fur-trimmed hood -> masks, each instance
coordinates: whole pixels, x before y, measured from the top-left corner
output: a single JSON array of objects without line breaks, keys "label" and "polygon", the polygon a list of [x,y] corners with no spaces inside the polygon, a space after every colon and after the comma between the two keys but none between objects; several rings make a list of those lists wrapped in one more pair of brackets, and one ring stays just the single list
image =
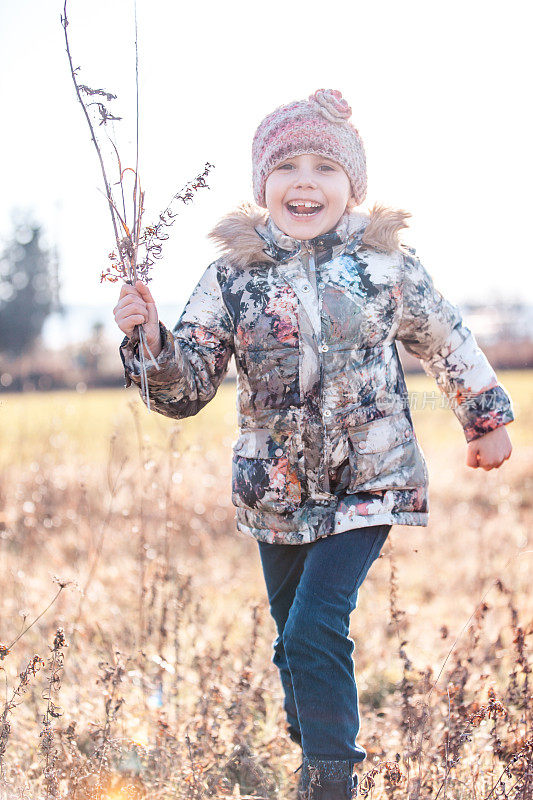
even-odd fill
[{"label": "fur-trimmed hood", "polygon": [[[225,215],[207,235],[218,244],[222,255],[229,256],[237,268],[245,269],[253,263],[262,262],[275,262],[276,258],[272,249],[277,247],[287,251],[298,250],[300,242],[283,233],[273,222],[267,210],[253,203],[243,203],[236,210]],[[357,211],[345,212],[335,229],[347,243],[357,235],[363,245],[387,252],[402,251],[402,246],[398,236],[400,229],[408,227],[406,219],[412,216],[409,212],[375,204],[369,213]]]}]

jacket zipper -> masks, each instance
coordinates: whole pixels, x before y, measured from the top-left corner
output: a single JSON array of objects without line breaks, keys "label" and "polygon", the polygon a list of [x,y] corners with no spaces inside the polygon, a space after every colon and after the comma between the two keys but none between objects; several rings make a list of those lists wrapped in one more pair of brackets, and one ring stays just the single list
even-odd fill
[{"label": "jacket zipper", "polygon": [[[308,279],[314,292],[318,306],[319,316],[321,321],[321,304],[320,295],[318,289],[318,277],[316,271],[316,252],[314,247],[305,239],[303,243],[307,252],[307,265]],[[330,482],[329,481],[329,467],[327,455],[327,446],[324,449],[324,472],[323,479],[325,483],[325,490],[329,491]],[[322,359],[320,359],[320,366],[322,377],[320,390],[321,390],[320,404],[322,409],[324,404],[323,389],[323,380]],[[322,419],[324,444],[328,441],[326,423]],[[317,344],[320,352],[322,343],[321,336]]]},{"label": "jacket zipper", "polygon": [[307,268],[308,278],[311,285],[318,299],[317,283],[316,268],[316,259],[314,247],[307,241],[304,241],[304,245],[307,252]]}]

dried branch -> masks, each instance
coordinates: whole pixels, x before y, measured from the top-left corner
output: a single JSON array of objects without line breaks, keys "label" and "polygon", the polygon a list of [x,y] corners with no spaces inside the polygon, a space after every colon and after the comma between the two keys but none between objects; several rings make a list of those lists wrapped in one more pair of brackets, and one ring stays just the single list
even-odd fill
[{"label": "dried branch", "polygon": [[99,158],[100,165],[105,187],[117,245],[117,249],[119,245],[118,229],[114,213],[114,208],[112,200],[112,195],[107,176],[102,155],[89,114],[81,96],[81,91],[90,95],[95,94],[104,95],[111,99],[117,97],[100,89],[96,90],[91,90],[88,86],[83,85],[81,90],[77,81],[76,74],[80,67],[74,69],[70,49],[67,30],[69,24],[66,11],[67,7],[67,0],[65,0],[64,5],[63,14],[60,18],[64,30],[66,47],[72,78],[78,99],[81,105],[91,133],[91,137]]},{"label": "dried branch", "polygon": [[[117,95],[100,88],[95,89],[78,82],[77,75],[80,68],[73,66],[67,30],[69,23],[67,16],[67,0],[64,0],[63,13],[61,17],[70,69],[78,100],[82,108],[91,133],[91,138],[97,152],[105,188],[105,194],[110,212],[115,236],[116,250],[108,254],[111,265],[101,273],[100,281],[108,280],[112,282],[123,280],[131,284],[141,278],[146,284],[150,279],[149,272],[155,261],[162,257],[162,242],[169,238],[164,229],[172,225],[177,214],[172,209],[174,201],[179,200],[186,203],[193,199],[195,192],[200,188],[209,188],[205,179],[213,165],[206,162],[203,172],[192,181],[188,182],[181,191],[173,196],[168,206],[159,216],[159,222],[142,230],[142,221],[145,207],[139,172],[139,59],[137,13],[136,2],[134,3],[135,25],[136,126],[136,144],[135,167],[123,167],[116,145],[108,135],[118,161],[119,179],[115,184],[111,184],[106,171],[102,152],[89,111],[92,105],[98,114],[99,126],[106,126],[109,121],[121,120],[119,116],[110,112],[103,100],[85,102],[83,96],[104,98],[108,102],[117,99]],[[141,370],[141,392],[149,411],[150,401],[145,356],[146,352],[155,368],[159,370],[159,366],[149,348],[143,325],[137,325],[134,330],[132,341],[139,342],[139,355]],[[127,223],[124,177],[127,172],[133,172],[134,182],[131,202],[133,210],[131,228]],[[111,185],[120,187],[122,206],[122,215],[118,210],[112,191]],[[144,258],[139,259],[139,247],[144,247]]]},{"label": "dried branch", "polygon": [[52,606],[54,604],[61,593],[66,587],[72,584],[72,581],[62,581],[55,577],[55,582],[59,584],[59,589],[51,601],[45,609],[25,628],[21,632],[9,645],[0,645],[0,660],[3,660],[11,651],[14,646],[46,613]]},{"label": "dried branch", "polygon": [[110,101],[117,98],[117,96],[104,90],[100,89],[91,89],[90,87],[79,84],[78,87],[80,91],[85,93],[91,96],[96,95],[104,96],[108,101]]},{"label": "dried branch", "polygon": [[[69,24],[67,16],[67,0],[65,0],[61,21],[64,31],[66,47],[71,73],[77,96],[90,129],[92,140],[98,155],[114,231],[117,250],[120,260],[120,276],[132,283],[137,279],[136,266],[136,250],[130,236],[119,239],[116,214],[120,217],[117,213],[105,167],[103,157],[87,107],[82,98],[82,94],[76,77],[79,67],[74,70],[70,49],[67,30]],[[139,352],[141,367],[141,388],[148,410],[150,410],[150,402],[144,354],[144,349],[149,350],[143,326],[137,326],[138,334],[140,343]],[[117,120],[121,118],[110,113],[102,102],[87,104],[97,106],[101,118],[100,125],[105,124],[110,120]],[[94,90],[83,84],[83,94],[105,96],[107,100],[116,99],[116,96],[101,89]],[[136,178],[134,194],[134,229],[136,224],[135,217],[135,212],[137,185],[137,176]],[[154,366],[159,369],[155,359],[151,356]]]}]

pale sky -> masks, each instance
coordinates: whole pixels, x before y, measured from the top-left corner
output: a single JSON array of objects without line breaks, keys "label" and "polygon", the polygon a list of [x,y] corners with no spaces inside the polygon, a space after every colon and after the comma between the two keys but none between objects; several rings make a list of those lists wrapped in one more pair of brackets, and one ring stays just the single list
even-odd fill
[{"label": "pale sky", "polygon": [[[403,238],[414,247],[439,288],[453,302],[524,299],[533,303],[532,257],[529,245],[532,213],[531,27],[525,2],[450,1],[445,4],[414,0],[302,2],[176,2],[172,0],[138,0],[141,128],[139,173],[146,195],[145,223],[155,220],[172,195],[211,161],[210,190],[200,190],[191,204],[182,205],[150,287],[157,302],[176,305],[176,317],[206,266],[219,255],[206,235],[218,220],[244,200],[252,200],[251,141],[260,119],[279,105],[306,97],[319,88],[339,88],[353,109],[352,121],[362,136],[367,156],[369,190],[361,211],[377,202],[411,212],[410,228]],[[99,303],[111,313],[119,292],[117,285],[100,285],[99,276],[115,243],[97,159],[71,80],[60,21],[62,0],[3,0],[0,15],[1,172],[0,237],[10,234],[13,209],[30,209],[59,248],[64,303]],[[81,82],[119,95],[112,107],[124,119],[114,127],[124,166],[134,166],[135,84],[133,0],[70,0],[68,10],[71,48]]]}]

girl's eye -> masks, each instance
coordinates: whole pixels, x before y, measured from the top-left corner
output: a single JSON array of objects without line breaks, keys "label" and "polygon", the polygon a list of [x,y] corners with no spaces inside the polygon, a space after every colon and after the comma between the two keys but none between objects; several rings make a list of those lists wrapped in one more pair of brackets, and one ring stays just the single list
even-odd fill
[{"label": "girl's eye", "polygon": [[[319,166],[320,169],[325,168],[326,170],[335,171],[335,170],[332,166],[325,164]],[[293,167],[293,165],[289,163],[279,165],[278,169],[283,169],[286,167]]]}]

